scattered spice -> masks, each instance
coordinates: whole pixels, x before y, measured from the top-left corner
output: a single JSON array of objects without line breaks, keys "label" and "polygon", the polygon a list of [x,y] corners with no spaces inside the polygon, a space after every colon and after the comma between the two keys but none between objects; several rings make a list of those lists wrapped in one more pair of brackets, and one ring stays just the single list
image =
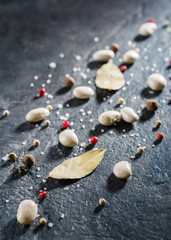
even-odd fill
[{"label": "scattered spice", "polygon": [[47,220],[45,218],[41,218],[39,221],[39,222],[41,225],[45,225],[47,222]]},{"label": "scattered spice", "polygon": [[3,116],[8,116],[10,114],[9,110],[4,110],[3,112]]},{"label": "scattered spice", "polygon": [[45,122],[45,126],[50,126],[51,123],[50,120],[46,120]]},{"label": "scattered spice", "polygon": [[26,166],[20,166],[18,169],[18,171],[19,173],[24,175],[27,171],[28,170],[24,167]]},{"label": "scattered spice", "polygon": [[47,91],[43,88],[42,87],[39,91],[39,95],[42,96],[44,96],[46,92]]},{"label": "scattered spice", "polygon": [[90,140],[92,144],[96,144],[98,142],[98,138],[94,136],[93,137],[92,136]]},{"label": "scattered spice", "polygon": [[40,141],[36,139],[35,141],[34,139],[33,145],[36,146],[36,147],[40,145]]},{"label": "scattered spice", "polygon": [[142,154],[144,150],[144,148],[142,147],[138,147],[137,149],[137,153]]},{"label": "scattered spice", "polygon": [[16,161],[17,159],[17,155],[16,154],[12,152],[12,153],[9,154],[9,159],[12,161]]},{"label": "scattered spice", "polygon": [[53,227],[53,223],[48,223],[48,227],[50,228]]},{"label": "scattered spice", "polygon": [[56,68],[56,63],[55,62],[51,62],[49,65],[50,68]]},{"label": "scattered spice", "polygon": [[120,48],[119,44],[118,44],[114,42],[114,44],[113,42],[110,46],[110,50],[111,50],[115,53],[120,50]]},{"label": "scattered spice", "polygon": [[47,192],[45,191],[41,191],[39,194],[40,198],[44,199],[45,198],[47,197]]},{"label": "scattered spice", "polygon": [[46,107],[49,111],[50,112],[51,112],[53,108],[52,105],[47,105],[47,107]]},{"label": "scattered spice", "polygon": [[105,205],[106,204],[106,200],[104,198],[100,198],[102,199],[99,199],[99,205]]},{"label": "scattered spice", "polygon": [[146,107],[148,111],[156,111],[158,109],[159,105],[159,103],[155,100],[147,100],[146,103]]},{"label": "scattered spice", "polygon": [[118,102],[120,105],[123,104],[124,100],[123,98],[119,98],[118,101]]},{"label": "scattered spice", "polygon": [[25,156],[24,154],[23,160],[22,160],[25,165],[29,168],[31,168],[33,164],[34,166],[35,162],[35,157],[34,156],[30,154],[26,154]]},{"label": "scattered spice", "polygon": [[69,76],[65,79],[65,85],[68,87],[73,87],[75,84],[75,79],[73,77]]},{"label": "scattered spice", "polygon": [[157,138],[159,141],[163,141],[162,140],[164,137],[165,136],[161,133],[159,133],[157,134]]},{"label": "scattered spice", "polygon": [[70,125],[68,121],[64,121],[63,123],[63,127],[67,128],[67,127],[71,126]]},{"label": "scattered spice", "polygon": [[120,67],[120,69],[123,73],[124,72],[127,70],[127,66],[125,65],[124,65]]},{"label": "scattered spice", "polygon": [[157,120],[155,124],[156,127],[159,127],[162,123],[162,121],[161,120]]}]

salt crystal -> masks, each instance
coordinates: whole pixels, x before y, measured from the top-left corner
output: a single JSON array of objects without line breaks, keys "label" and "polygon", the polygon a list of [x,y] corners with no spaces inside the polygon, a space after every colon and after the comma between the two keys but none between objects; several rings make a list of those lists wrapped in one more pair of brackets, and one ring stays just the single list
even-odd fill
[{"label": "salt crystal", "polygon": [[46,84],[48,84],[52,83],[51,82],[50,78],[49,80],[48,78],[46,82],[48,83]]},{"label": "salt crystal", "polygon": [[9,199],[5,200],[6,203],[10,202],[9,201]]},{"label": "salt crystal", "polygon": [[36,75],[34,76],[34,80],[38,80],[39,77]]},{"label": "salt crystal", "polygon": [[49,228],[53,227],[53,223],[48,223],[48,227],[51,227]]},{"label": "salt crystal", "polygon": [[60,53],[59,56],[60,58],[64,58],[64,53]]},{"label": "salt crystal", "polygon": [[81,119],[80,118],[80,122],[83,122],[85,120]]},{"label": "salt crystal", "polygon": [[88,80],[88,84],[91,84],[93,82],[89,81]]},{"label": "salt crystal", "polygon": [[75,55],[75,59],[78,61],[82,60],[81,59],[81,56],[79,55]]},{"label": "salt crystal", "polygon": [[104,131],[104,129],[101,129],[102,134]]},{"label": "salt crystal", "polygon": [[33,87],[34,85],[34,83],[30,83],[30,87]]},{"label": "salt crystal", "polygon": [[48,78],[52,78],[52,74],[48,74]]},{"label": "salt crystal", "polygon": [[98,42],[99,40],[99,38],[98,37],[94,37],[94,42]]},{"label": "salt crystal", "polygon": [[93,119],[90,119],[89,122],[92,123],[93,121]]},{"label": "salt crystal", "polygon": [[61,218],[64,218],[65,215],[63,214],[61,214]]},{"label": "salt crystal", "polygon": [[85,125],[82,125],[82,129],[85,129]]},{"label": "salt crystal", "polygon": [[50,68],[56,68],[56,63],[55,62],[51,62],[49,65]]},{"label": "salt crystal", "polygon": [[92,112],[93,111],[87,111],[87,113],[89,116]]},{"label": "salt crystal", "polygon": [[160,52],[162,51],[162,48],[158,48],[157,51]]}]

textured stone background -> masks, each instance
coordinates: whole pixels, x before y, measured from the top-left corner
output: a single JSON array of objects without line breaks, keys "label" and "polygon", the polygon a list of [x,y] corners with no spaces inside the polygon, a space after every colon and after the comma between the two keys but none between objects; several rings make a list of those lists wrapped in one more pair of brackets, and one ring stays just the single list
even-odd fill
[{"label": "textured stone background", "polygon": [[[167,57],[171,59],[171,25],[167,28],[162,28],[165,19],[171,20],[171,1],[167,0],[146,1],[102,0],[65,0],[61,1],[53,0],[26,0],[0,0],[0,110],[9,109],[11,114],[6,118],[0,117],[0,152],[1,158],[10,152],[17,152],[19,160],[15,164],[0,159],[1,173],[1,186],[0,190],[1,198],[0,208],[1,214],[0,226],[1,230],[0,239],[10,240],[21,239],[28,240],[35,239],[77,239],[81,240],[98,239],[171,239],[170,210],[170,160],[171,152],[169,127],[170,121],[170,107],[167,103],[170,97],[171,86],[170,82],[171,76],[170,68],[167,68],[169,63],[163,60]],[[117,65],[124,52],[136,46],[141,49],[141,58],[125,73],[126,87],[116,92],[101,91],[94,86],[94,78],[98,67],[91,63],[91,55],[95,50],[103,48],[114,41],[118,42],[122,48],[114,60]],[[46,183],[42,183],[52,168],[76,153],[80,154],[89,149],[88,138],[94,135],[99,136],[99,141],[96,147],[108,149],[103,160],[94,173],[87,177],[78,181],[60,181],[51,179]],[[141,116],[147,98],[154,98],[159,101],[160,107],[154,116],[145,114],[141,120],[131,126],[122,122],[116,126],[109,128],[98,125],[97,118],[99,114],[105,110],[114,109],[119,97],[124,97],[127,106],[132,106]],[[38,219],[32,224],[26,227],[17,223],[16,216],[18,204],[25,199],[32,199],[39,203],[39,190],[47,187],[48,197],[39,204],[39,214],[55,225],[51,229],[46,226],[42,228],[38,227]],[[58,144],[58,132],[61,128],[62,121],[58,118],[70,112],[69,122],[74,121],[73,127],[79,137],[79,143],[86,143],[86,147],[68,150]],[[77,85],[89,85],[96,89],[96,95],[86,102],[73,99],[72,92],[64,88],[65,74],[70,74],[75,77]],[[52,122],[51,126],[45,129],[42,122],[37,127],[33,124],[25,122],[25,114],[33,108],[47,105],[48,101],[53,105],[54,109],[48,118]],[[157,71],[164,75],[168,81],[168,86],[160,93],[155,94],[149,91],[146,84],[147,75]],[[132,177],[125,181],[117,180],[112,173],[113,165],[122,160],[128,160],[132,165]],[[139,26],[151,17],[155,18],[158,25],[158,30],[153,36],[143,41],[137,37]],[[17,169],[22,163],[22,156],[29,152],[35,155],[37,159],[36,164],[25,176],[18,175]],[[47,82],[49,72],[53,74],[52,82],[45,87],[48,93],[53,95],[53,100],[47,97],[35,98],[42,84]],[[147,147],[140,158],[131,159],[132,155],[136,154],[137,144]],[[164,140],[154,148],[150,147],[156,139],[157,132],[163,132],[165,136]],[[98,201],[102,196],[107,200],[107,204],[101,211],[97,212]],[[157,119],[161,119],[163,123],[159,130],[153,131],[153,127]],[[41,145],[36,149],[32,149],[32,143],[35,138],[40,139]],[[57,64],[56,69],[49,69],[48,64],[54,60]],[[81,108],[85,108],[86,116],[82,116],[79,111]],[[73,73],[73,67],[80,67],[81,71]],[[74,54],[82,56],[80,62],[75,59]],[[82,79],[81,72],[87,74],[87,79]],[[92,39],[97,36],[101,40],[97,43]],[[59,103],[63,103],[63,109],[57,109]],[[40,75],[37,81],[32,78],[36,74]],[[64,59],[59,57],[59,53],[65,53]],[[86,71],[87,67],[91,68],[90,73]],[[133,138],[131,134],[140,134]],[[31,83],[35,83],[33,87],[29,87]],[[56,115],[56,111],[60,111],[60,115]],[[87,127],[82,130],[82,124]],[[86,114],[90,110],[93,114]],[[125,134],[121,131],[126,128]],[[65,107],[68,102],[70,107]],[[82,117],[84,122],[79,122]],[[95,131],[90,129],[95,126]],[[91,124],[90,119],[94,120]]]}]

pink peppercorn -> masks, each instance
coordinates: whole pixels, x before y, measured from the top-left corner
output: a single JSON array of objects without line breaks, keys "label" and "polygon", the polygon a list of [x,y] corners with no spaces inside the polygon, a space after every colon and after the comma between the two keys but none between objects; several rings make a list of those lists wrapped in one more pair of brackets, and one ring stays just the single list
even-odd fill
[{"label": "pink peppercorn", "polygon": [[92,144],[96,144],[98,142],[98,138],[94,136],[90,139],[90,140]]},{"label": "pink peppercorn", "polygon": [[71,126],[70,125],[68,121],[64,121],[63,123],[63,127],[67,128],[67,127]]},{"label": "pink peppercorn", "polygon": [[124,65],[120,67],[120,69],[123,73],[124,72],[127,70],[127,66]]},{"label": "pink peppercorn", "polygon": [[152,18],[148,19],[148,22],[154,22],[156,21]]},{"label": "pink peppercorn", "polygon": [[43,88],[41,88],[39,92],[39,93],[40,96],[44,96],[46,92],[47,91]]},{"label": "pink peppercorn", "polygon": [[159,141],[163,141],[162,140],[164,137],[165,136],[161,133],[159,133],[157,134],[157,138]]},{"label": "pink peppercorn", "polygon": [[45,191],[41,191],[39,194],[40,198],[44,199],[45,198],[47,197],[47,192]]}]

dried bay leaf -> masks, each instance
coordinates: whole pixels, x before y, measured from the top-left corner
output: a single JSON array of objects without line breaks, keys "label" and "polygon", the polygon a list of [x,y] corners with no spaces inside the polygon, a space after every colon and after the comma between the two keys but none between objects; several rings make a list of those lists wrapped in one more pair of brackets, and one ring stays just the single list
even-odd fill
[{"label": "dried bay leaf", "polygon": [[49,176],[47,176],[47,178],[52,177],[50,178],[61,179],[79,179],[84,177],[88,175],[92,172],[94,171],[101,161],[106,150],[107,149],[99,149],[95,150],[92,150],[85,153],[79,156],[71,158],[65,161],[53,169],[49,174]]},{"label": "dried bay leaf", "polygon": [[95,81],[96,86],[102,89],[118,90],[119,89],[125,84],[124,76],[123,75],[119,68],[114,64],[110,62],[109,63],[102,65],[102,66],[97,72],[96,78]]}]

